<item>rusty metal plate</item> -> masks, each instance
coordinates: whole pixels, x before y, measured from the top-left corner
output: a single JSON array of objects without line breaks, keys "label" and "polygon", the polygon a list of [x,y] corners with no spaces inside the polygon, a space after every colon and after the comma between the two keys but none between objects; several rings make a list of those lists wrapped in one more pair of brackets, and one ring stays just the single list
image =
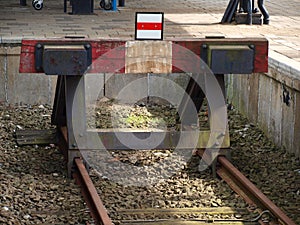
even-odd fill
[{"label": "rusty metal plate", "polygon": [[244,45],[209,45],[208,48],[208,64],[213,72],[216,74],[249,74],[253,73],[254,67],[254,50],[249,47],[250,46]]},{"label": "rusty metal plate", "polygon": [[86,70],[88,65],[87,60],[87,53],[84,46],[49,46],[45,45],[43,53],[43,66],[44,72],[48,75],[80,75],[84,74],[85,70]]},{"label": "rusty metal plate", "polygon": [[68,44],[64,45],[52,44],[48,44],[37,44],[35,48],[35,66],[38,71],[43,72],[48,75],[83,75],[90,64],[92,60],[91,47],[89,44]]}]

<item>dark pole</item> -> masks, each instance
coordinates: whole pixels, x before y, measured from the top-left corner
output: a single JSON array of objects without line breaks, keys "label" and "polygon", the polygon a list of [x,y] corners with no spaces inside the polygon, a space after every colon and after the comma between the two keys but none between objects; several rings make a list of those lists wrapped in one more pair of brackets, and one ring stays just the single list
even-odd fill
[{"label": "dark pole", "polygon": [[68,12],[67,11],[67,0],[64,0],[64,13]]},{"label": "dark pole", "polygon": [[26,5],[26,0],[20,0],[20,6],[26,6],[27,4]]},{"label": "dark pole", "polygon": [[253,1],[249,0],[247,2],[247,23],[248,25],[252,25],[252,2]]},{"label": "dark pole", "polygon": [[124,7],[125,5],[125,0],[119,0],[118,3],[119,3],[118,6],[120,7]]},{"label": "dark pole", "polygon": [[244,0],[240,0],[239,3],[239,13],[241,13],[245,12],[244,4]]},{"label": "dark pole", "polygon": [[269,24],[269,14],[267,10],[264,5],[264,0],[258,0],[258,7],[260,10],[264,18],[263,20],[263,24]]}]

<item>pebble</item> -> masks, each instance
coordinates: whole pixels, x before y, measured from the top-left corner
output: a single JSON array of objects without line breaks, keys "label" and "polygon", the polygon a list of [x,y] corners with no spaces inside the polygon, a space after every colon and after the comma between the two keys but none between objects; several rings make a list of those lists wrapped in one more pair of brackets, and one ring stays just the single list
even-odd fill
[{"label": "pebble", "polygon": [[[116,188],[109,179],[104,180],[98,177],[99,181],[98,189],[104,202],[112,216],[117,221],[121,218],[114,213],[115,207],[110,208],[110,205],[116,205],[120,207],[130,208],[134,208],[138,205],[143,208],[152,207],[162,208],[169,207],[211,207],[228,206],[234,208],[246,209],[247,204],[239,198],[234,193],[228,186],[211,177],[211,175],[205,164],[200,165],[198,160],[192,168],[185,167],[170,179],[165,179],[151,187],[147,187],[146,195],[135,187],[125,187],[119,184]],[[295,176],[293,175],[288,178],[286,176],[278,178],[278,174],[272,169],[273,177],[270,177],[269,171],[265,171],[263,175],[265,179],[261,180],[262,173],[258,172],[267,165],[273,166],[272,161],[273,157],[277,157],[273,152],[266,150],[266,146],[272,146],[257,127],[250,123],[241,116],[232,108],[230,112],[231,133],[233,146],[233,160],[240,168],[244,168],[246,174],[250,173],[254,175],[254,180],[258,187],[264,186],[270,186],[273,179],[282,183],[282,187],[288,180],[295,181]],[[151,153],[143,151],[139,154],[138,151],[129,153],[120,151],[118,152],[114,151],[113,155],[121,160],[121,162],[141,165],[145,164],[151,167],[151,161],[161,159],[171,154],[160,151]],[[142,117],[143,110],[149,108],[154,115],[158,115],[163,112],[164,107],[146,105],[143,109],[136,106],[134,110],[126,110],[126,114],[119,113],[118,116],[125,118],[135,111],[138,115]],[[164,112],[164,119],[168,124],[168,129],[173,129],[175,120],[167,118],[176,115],[170,108],[168,112]],[[131,121],[130,127],[144,127],[158,125],[157,124],[147,122],[134,124],[135,121]],[[266,157],[263,153],[262,158],[257,158],[257,153],[253,151],[250,155],[253,145],[256,145],[255,149],[268,155],[268,162],[264,161]],[[246,215],[236,214],[232,216],[241,220]],[[105,116],[111,113],[104,107],[98,110],[105,111]],[[98,117],[99,120],[103,120],[100,124],[108,124],[103,121],[110,118]],[[285,170],[292,170],[288,167],[289,163],[285,161]],[[271,194],[275,193],[275,189],[279,187],[272,186],[272,190]],[[115,193],[113,199],[111,197],[112,192],[120,194],[117,198]],[[294,193],[292,201],[296,204]],[[261,162],[263,163],[250,163],[251,161]],[[135,176],[129,178],[134,182]],[[289,196],[286,195],[281,198],[285,199]],[[265,181],[271,178],[270,183]],[[254,155],[255,160],[250,158]],[[152,176],[150,170],[148,175]],[[117,109],[121,109],[120,104]],[[247,216],[251,218],[252,214]],[[96,185],[98,180],[95,179]],[[201,115],[206,117],[206,114]],[[200,121],[206,121],[205,119]],[[98,114],[103,115],[103,113]],[[148,114],[143,115],[148,116]]]},{"label": "pebble", "polygon": [[4,211],[9,211],[9,208],[5,206],[2,208]]},{"label": "pebble", "polygon": [[[18,125],[24,129],[41,129],[50,128],[50,118],[41,115],[51,115],[50,106],[43,105],[43,107],[36,106],[14,109],[2,108],[3,115],[0,119],[0,138],[1,144],[0,156],[1,162],[0,169],[1,177],[0,192],[5,194],[0,196],[0,223],[9,224],[25,224],[24,220],[29,221],[33,224],[84,224],[89,221],[93,224],[89,215],[85,212],[86,208],[78,187],[70,180],[66,179],[65,163],[61,155],[54,145],[50,145],[46,152],[42,146],[33,146],[15,147],[13,136],[13,131]],[[228,206],[234,208],[244,208],[248,207],[224,182],[214,179],[208,169],[198,171],[199,162],[198,158],[191,158],[190,162],[183,166],[179,163],[170,163],[161,168],[161,172],[176,166],[180,167],[178,172],[150,186],[142,187],[123,185],[111,182],[105,173],[100,178],[95,171],[91,171],[92,177],[111,217],[117,221],[123,218],[115,212],[121,208],[137,208],[156,207],[160,208]],[[275,146],[267,139],[259,129],[251,124],[233,109],[230,113],[229,124],[231,128],[232,158],[233,163],[261,189],[291,216],[296,222],[300,224],[298,216],[300,207],[299,176],[300,166],[299,161]],[[159,161],[171,155],[172,151],[167,150],[159,151],[152,152],[138,151],[127,153],[115,151],[111,154],[120,161],[143,169],[147,177],[153,173],[153,162]],[[147,113],[142,116],[150,106],[146,104],[142,107],[136,105],[134,111],[129,107],[118,113],[119,123],[126,128],[126,118],[132,113],[137,112],[137,118],[145,118],[144,123],[139,123],[139,127],[160,126],[162,109],[167,110],[157,105],[151,107],[151,114]],[[110,120],[111,113],[106,107],[99,114],[95,113],[99,120],[97,126],[112,127],[111,121],[106,124],[105,120]],[[169,113],[162,115],[168,129],[175,129],[176,120],[169,117],[177,114],[168,106]],[[246,217],[235,213],[234,217],[238,219]],[[136,179],[134,176],[130,179],[135,183]],[[176,219],[182,217],[175,214]],[[14,208],[9,207],[13,202]],[[254,215],[248,214],[249,219]],[[123,167],[118,168],[121,172]],[[214,219],[208,216],[206,218]]]},{"label": "pebble", "polygon": [[7,115],[4,115],[3,119],[6,120],[10,120],[11,116],[9,114],[5,114]]},{"label": "pebble", "polygon": [[20,130],[21,130],[25,129],[21,126],[20,125],[16,125],[16,128]]},{"label": "pebble", "polygon": [[24,215],[23,217],[26,221],[27,220],[31,218],[31,216],[27,214],[28,215]]},{"label": "pebble", "polygon": [[242,218],[242,215],[240,214],[235,214],[235,218],[240,219]]},{"label": "pebble", "polygon": [[[51,115],[50,106],[43,105],[43,107],[34,106],[30,107],[8,108],[0,105],[0,114],[5,115],[0,118],[0,140],[1,144],[0,151],[0,160],[1,164],[0,169],[1,178],[0,187],[0,224],[10,224],[14,225],[33,224],[70,224],[70,222],[74,224],[86,224],[89,220],[91,225],[92,220],[89,214],[85,212],[86,207],[78,186],[73,183],[75,181],[67,179],[62,175],[67,173],[63,157],[56,147],[52,144],[45,152],[45,146],[25,146],[19,147],[15,145],[14,132],[15,129],[40,129],[53,128],[50,124],[50,118],[40,116],[46,113]],[[50,190],[53,186],[57,187],[54,192]],[[63,209],[70,209],[67,211]]]}]

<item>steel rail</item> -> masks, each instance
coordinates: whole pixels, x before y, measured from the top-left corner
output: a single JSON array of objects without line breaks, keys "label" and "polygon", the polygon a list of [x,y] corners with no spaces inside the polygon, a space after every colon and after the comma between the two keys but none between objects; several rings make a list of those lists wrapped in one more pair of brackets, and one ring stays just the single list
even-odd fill
[{"label": "steel rail", "polygon": [[[242,197],[249,203],[254,202],[258,206],[268,210],[277,218],[280,224],[293,225],[297,224],[293,221],[279,208],[269,199],[247,178],[231,163],[227,159],[227,158],[223,156],[219,156],[217,160],[220,166],[220,167],[217,171],[218,175],[228,183],[228,185],[232,187],[235,191],[240,192],[240,191],[235,189],[241,189],[242,193],[238,193]],[[234,186],[237,187],[239,188],[234,188]]]},{"label": "steel rail", "polygon": [[[237,193],[249,204],[254,204],[256,205],[264,210],[269,210],[272,215],[277,219],[280,224],[291,225],[295,225],[297,224],[293,221],[279,208],[269,199],[248,179],[231,163],[230,163],[225,156],[219,156],[217,159],[218,163],[220,166],[217,171],[217,174]],[[78,158],[74,158],[74,165],[75,169],[72,175],[76,181],[76,183],[80,185],[82,189],[82,193],[94,219],[96,224],[105,225],[113,225],[102,202],[84,165],[82,159]],[[64,141],[68,140],[67,139],[66,131],[63,129],[61,129],[62,136]],[[204,160],[208,160],[207,155],[202,153],[198,152],[198,153]],[[274,222],[269,224],[275,224]]]},{"label": "steel rail", "polygon": [[105,225],[113,225],[113,224],[107,213],[106,209],[103,204],[90,177],[85,167],[85,166],[80,158],[75,158],[74,160],[75,168],[75,172],[72,174],[75,179],[77,184],[81,187],[82,191],[82,194],[90,210],[90,212],[95,221],[96,224]]},{"label": "steel rail", "polygon": [[[96,225],[113,225],[113,224],[107,213],[106,209],[99,196],[95,187],[81,158],[74,158],[74,162],[73,165],[74,169],[71,174],[77,184],[81,187],[81,191],[87,205],[90,211],[90,213],[93,218]],[[58,144],[59,148],[63,153],[66,160],[68,161],[68,133],[66,127],[58,127],[58,129],[60,136]]]}]

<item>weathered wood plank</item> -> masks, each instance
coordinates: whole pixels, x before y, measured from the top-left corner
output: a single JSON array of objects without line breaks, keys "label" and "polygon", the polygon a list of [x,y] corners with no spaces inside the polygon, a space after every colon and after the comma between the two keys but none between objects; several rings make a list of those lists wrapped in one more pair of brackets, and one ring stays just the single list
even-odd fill
[{"label": "weathered wood plank", "polygon": [[15,134],[16,136],[16,140],[17,144],[21,146],[24,145],[45,144],[55,144],[57,141],[57,134],[56,129],[48,129],[46,130],[16,130]]}]

